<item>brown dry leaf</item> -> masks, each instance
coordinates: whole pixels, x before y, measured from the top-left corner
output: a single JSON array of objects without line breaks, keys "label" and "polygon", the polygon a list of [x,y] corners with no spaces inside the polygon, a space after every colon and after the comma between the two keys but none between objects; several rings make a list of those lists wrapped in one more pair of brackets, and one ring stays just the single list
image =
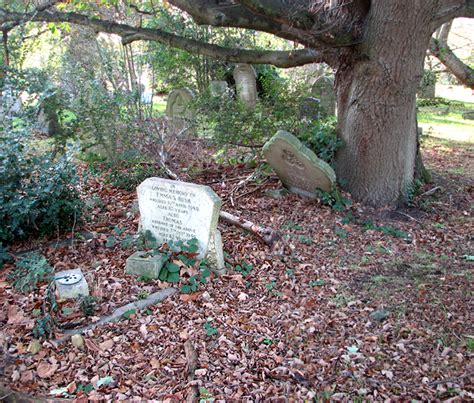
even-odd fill
[{"label": "brown dry leaf", "polygon": [[14,305],[9,305],[7,309],[7,314],[8,320],[7,324],[20,324],[24,322],[26,318],[25,318],[23,310],[18,307]]},{"label": "brown dry leaf", "polygon": [[160,362],[154,357],[150,360],[150,364],[153,369],[158,369],[160,366]]},{"label": "brown dry leaf", "polygon": [[185,294],[181,294],[180,297],[179,297],[181,301],[186,302],[193,301],[197,300],[200,294],[201,293],[196,292],[196,293]]},{"label": "brown dry leaf", "polygon": [[100,350],[104,351],[108,351],[109,350],[113,347],[114,343],[113,340],[109,339],[99,344],[99,346]]},{"label": "brown dry leaf", "polygon": [[67,390],[69,394],[71,394],[75,392],[77,388],[77,386],[74,380],[73,382],[72,382],[67,386]]},{"label": "brown dry leaf", "polygon": [[93,342],[89,339],[85,339],[85,344],[89,350],[93,351],[94,352],[100,352],[100,348]]},{"label": "brown dry leaf", "polygon": [[46,361],[42,361],[38,364],[37,369],[37,375],[41,378],[47,378],[51,377],[55,373],[58,368],[58,367],[57,363],[53,364],[51,364]]},{"label": "brown dry leaf", "polygon": [[20,382],[25,383],[32,382],[33,380],[33,371],[29,370],[28,370],[21,373]]}]

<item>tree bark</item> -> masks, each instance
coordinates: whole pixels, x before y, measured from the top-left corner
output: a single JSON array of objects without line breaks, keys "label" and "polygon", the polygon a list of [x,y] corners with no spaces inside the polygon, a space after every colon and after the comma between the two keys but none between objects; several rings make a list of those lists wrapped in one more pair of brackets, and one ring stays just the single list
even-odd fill
[{"label": "tree bark", "polygon": [[336,170],[339,178],[354,198],[364,203],[379,206],[395,204],[404,200],[408,190],[413,181],[417,144],[416,105],[416,91],[423,72],[423,61],[433,28],[425,18],[433,14],[435,6],[430,2],[416,1],[409,8],[404,0],[394,0],[389,2],[373,2],[367,22],[365,41],[354,51],[358,57],[348,58],[347,62],[340,65],[336,75],[336,91],[338,103],[338,132],[344,143],[336,158]]}]

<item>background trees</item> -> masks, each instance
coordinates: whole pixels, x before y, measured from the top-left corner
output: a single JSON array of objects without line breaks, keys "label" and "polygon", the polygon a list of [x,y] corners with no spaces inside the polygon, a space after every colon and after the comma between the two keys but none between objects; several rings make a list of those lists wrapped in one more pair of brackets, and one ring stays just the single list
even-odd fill
[{"label": "background trees", "polygon": [[[91,2],[77,1],[72,4],[64,4],[60,1],[51,1],[38,7],[19,11],[4,7],[0,9],[1,24],[20,24],[26,21],[67,22],[88,26],[99,32],[113,33],[122,37],[122,43],[127,44],[140,40],[152,41],[229,62],[267,63],[282,67],[288,67],[324,61],[336,70],[336,88],[338,103],[338,133],[344,144],[337,156],[337,172],[340,180],[356,199],[375,205],[393,204],[405,199],[414,177],[415,161],[417,154],[417,135],[415,111],[415,94],[423,72],[423,62],[427,48],[431,44],[432,54],[443,54],[444,63],[454,69],[457,62],[446,51],[439,53],[440,41],[431,41],[431,35],[440,25],[460,16],[473,17],[473,0],[451,0],[447,2],[422,0],[415,1],[399,0],[390,2],[301,0],[289,3],[283,0],[268,1],[250,0],[229,1],[189,0],[173,0],[159,4],[166,9],[173,5],[189,13],[198,24],[225,27],[251,29],[269,33],[300,45],[289,51],[243,49],[241,43],[231,43],[232,47],[205,42],[213,38],[201,30],[200,36],[189,37],[183,26],[177,28],[178,34],[167,31],[176,27],[157,22],[144,23],[147,15],[156,16],[161,9],[151,2],[126,3],[129,11],[138,11],[139,19],[130,24],[117,13],[107,18],[99,17]],[[458,78],[472,87],[472,69],[464,65],[463,69],[456,69]],[[110,11],[119,10],[122,3],[106,1]]]}]

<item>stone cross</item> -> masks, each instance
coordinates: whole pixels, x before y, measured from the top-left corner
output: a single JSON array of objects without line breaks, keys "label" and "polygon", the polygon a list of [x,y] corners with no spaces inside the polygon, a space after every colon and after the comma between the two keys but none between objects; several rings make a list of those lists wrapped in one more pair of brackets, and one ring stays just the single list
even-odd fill
[{"label": "stone cross", "polygon": [[312,96],[320,100],[321,110],[321,114],[324,116],[335,116],[336,112],[336,97],[334,89],[334,84],[332,80],[328,77],[322,76],[313,84],[311,91]]},{"label": "stone cross", "polygon": [[254,68],[250,65],[246,64],[237,64],[233,71],[233,75],[236,85],[238,99],[245,103],[249,108],[255,108],[257,101],[256,73]]},{"label": "stone cross", "polygon": [[210,187],[201,185],[159,178],[148,178],[137,187],[140,216],[141,232],[149,230],[160,244],[171,240],[175,241],[179,240],[186,241],[194,238],[198,239],[199,251],[198,259],[204,258],[209,248],[209,243],[217,228],[219,213],[222,204],[221,200]]},{"label": "stone cross", "polygon": [[301,143],[295,136],[290,133],[280,130],[263,146],[263,152],[266,159],[275,171],[286,188],[291,192],[312,198],[316,197],[316,189],[320,189],[328,192],[332,190],[335,184],[336,178],[335,174],[331,166],[317,157],[315,153]]}]

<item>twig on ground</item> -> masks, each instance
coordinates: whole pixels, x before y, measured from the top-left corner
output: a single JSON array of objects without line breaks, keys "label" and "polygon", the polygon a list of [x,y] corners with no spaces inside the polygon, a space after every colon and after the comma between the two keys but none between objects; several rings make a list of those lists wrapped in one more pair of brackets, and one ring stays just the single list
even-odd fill
[{"label": "twig on ground", "polygon": [[[192,344],[191,340],[188,339],[184,344],[185,354],[187,363],[186,372],[188,382],[194,381],[195,377],[195,370],[197,369],[198,361],[198,356]],[[191,403],[196,401],[199,396],[199,391],[197,385],[190,385],[189,391],[187,395],[186,401]]]},{"label": "twig on ground", "polygon": [[423,193],[418,197],[420,198],[426,196],[428,196],[433,194],[437,191],[442,189],[441,188],[440,186],[437,186]]}]

